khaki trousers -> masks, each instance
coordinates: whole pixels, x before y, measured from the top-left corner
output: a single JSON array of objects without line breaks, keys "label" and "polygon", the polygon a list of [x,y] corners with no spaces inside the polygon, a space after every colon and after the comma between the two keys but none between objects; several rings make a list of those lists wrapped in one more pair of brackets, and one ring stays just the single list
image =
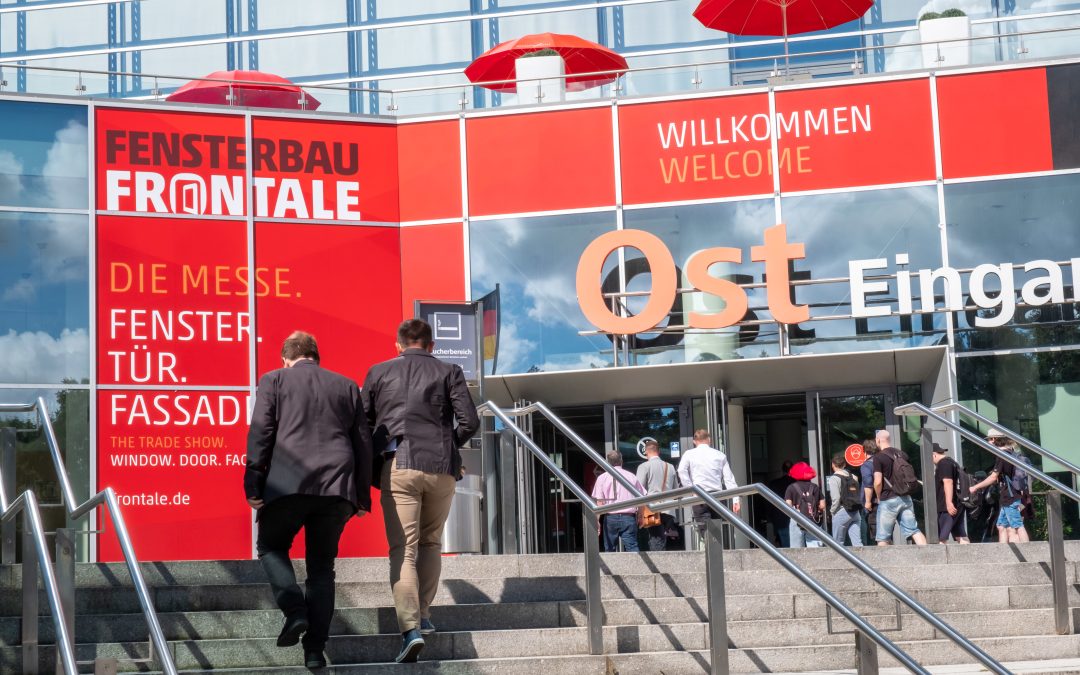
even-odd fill
[{"label": "khaki trousers", "polygon": [[389,546],[390,578],[399,627],[402,633],[419,628],[420,618],[430,618],[430,605],[437,591],[441,572],[441,538],[455,491],[455,481],[452,476],[399,468],[393,460],[384,464],[380,478],[381,500]]}]

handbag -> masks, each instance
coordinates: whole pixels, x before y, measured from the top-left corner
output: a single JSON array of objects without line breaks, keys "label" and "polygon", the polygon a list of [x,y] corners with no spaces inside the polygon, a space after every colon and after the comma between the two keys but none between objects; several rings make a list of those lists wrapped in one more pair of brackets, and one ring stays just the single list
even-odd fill
[{"label": "handbag", "polygon": [[[662,522],[660,513],[653,511],[646,505],[642,505],[638,511],[638,526],[641,528],[647,528],[659,526]],[[665,489],[669,465],[665,461],[664,471],[661,486],[661,492]]]}]

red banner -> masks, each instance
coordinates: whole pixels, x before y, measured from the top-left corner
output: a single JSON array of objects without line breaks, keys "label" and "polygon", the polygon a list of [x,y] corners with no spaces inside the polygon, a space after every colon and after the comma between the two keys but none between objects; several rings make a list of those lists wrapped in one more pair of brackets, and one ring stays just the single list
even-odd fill
[{"label": "red banner", "polygon": [[619,130],[623,197],[626,204],[634,204],[705,199],[772,193],[769,111],[768,98],[764,93],[658,103],[619,105]]},{"label": "red banner", "polygon": [[467,139],[469,210],[473,216],[611,206],[615,205],[612,120],[610,108],[601,108],[476,118],[467,120]]},{"label": "red banner", "polygon": [[[234,559],[252,558],[251,510],[245,502],[242,484],[246,447],[248,392],[196,391],[103,390],[98,392],[98,489],[108,486],[115,488],[140,561]],[[99,560],[106,563],[123,559],[109,520],[103,513],[101,525],[107,531],[100,539]]]},{"label": "red banner", "polygon": [[292,282],[286,269],[256,268],[253,285],[248,282],[246,227],[243,222],[104,216],[97,219],[97,298],[98,376],[100,384],[249,386],[249,357],[248,338],[251,325],[248,296],[250,286],[258,296],[287,292]]},{"label": "red banner", "polygon": [[461,218],[463,214],[462,207],[460,136],[459,121],[452,120],[426,123],[403,124],[398,127],[398,153],[401,220],[407,221]]},{"label": "red banner", "polygon": [[776,94],[776,122],[781,188],[785,192],[935,180],[933,129],[929,82],[921,79],[784,91]]},{"label": "red banner", "polygon": [[937,82],[943,175],[946,179],[1051,170],[1055,167],[1053,162],[1046,72],[1043,68],[938,77]]}]

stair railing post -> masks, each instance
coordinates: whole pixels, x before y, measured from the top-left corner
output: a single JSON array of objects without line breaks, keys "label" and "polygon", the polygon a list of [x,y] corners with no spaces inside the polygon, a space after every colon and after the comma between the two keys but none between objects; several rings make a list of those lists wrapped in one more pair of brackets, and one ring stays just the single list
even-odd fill
[{"label": "stair railing post", "polygon": [[709,624],[711,671],[714,675],[725,675],[730,671],[729,663],[728,636],[724,576],[722,520],[710,518],[705,520],[706,530],[706,583],[709,615]]},{"label": "stair railing post", "polygon": [[[58,528],[55,533],[55,560],[54,564],[61,607],[63,608],[63,615],[68,627],[68,634],[74,637],[75,599],[75,531],[71,528]],[[65,675],[62,659],[57,659],[56,666],[56,675]]]},{"label": "stair railing post", "polygon": [[859,675],[877,675],[879,672],[878,655],[878,647],[869,637],[859,630],[855,630],[856,660],[856,670]]},{"label": "stair railing post", "polygon": [[38,578],[38,558],[35,554],[37,545],[34,535],[33,523],[31,519],[30,508],[25,508],[23,514],[24,528],[22,558],[22,604],[21,641],[24,675],[39,675],[39,639],[38,635],[39,613]]},{"label": "stair railing post", "polygon": [[604,654],[603,637],[604,610],[602,602],[600,557],[599,552],[599,519],[590,509],[584,508],[583,513],[584,529],[585,587],[589,650],[591,655],[600,655]]},{"label": "stair railing post", "polygon": [[[16,442],[16,433],[13,427],[0,428],[0,476],[3,482],[3,494],[14,500],[16,490],[16,466],[15,462]],[[16,520],[12,518],[3,522],[0,528],[0,550],[0,562],[5,565],[14,565],[16,561]]]},{"label": "stair railing post", "polygon": [[1054,603],[1055,626],[1057,634],[1064,635],[1072,633],[1069,611],[1068,591],[1064,547],[1062,502],[1061,493],[1053,489],[1047,495],[1047,529],[1050,552],[1050,564]]}]

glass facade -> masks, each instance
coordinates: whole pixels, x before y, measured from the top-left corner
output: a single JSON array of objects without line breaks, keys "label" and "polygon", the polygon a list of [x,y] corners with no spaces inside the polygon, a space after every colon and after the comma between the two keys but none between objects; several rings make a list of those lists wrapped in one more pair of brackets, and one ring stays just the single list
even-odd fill
[{"label": "glass facade", "polygon": [[[10,91],[150,98],[172,90],[187,79],[220,70],[246,69],[271,71],[310,85],[346,83],[362,92],[317,95],[327,109],[365,113],[416,113],[454,109],[463,98],[469,108],[514,104],[518,97],[465,88],[453,92],[387,93],[392,89],[468,84],[460,71],[476,56],[505,40],[542,32],[569,33],[597,42],[626,56],[633,71],[617,93],[606,87],[570,97],[649,94],[760,83],[783,68],[783,41],[778,38],[734,35],[707,29],[691,16],[697,0],[613,0],[597,7],[595,0],[538,1],[534,0],[334,0],[306,5],[280,0],[194,0],[182,3],[150,0],[81,5],[67,1],[52,9],[50,0],[28,3],[5,0],[0,18],[0,66]],[[829,78],[861,73],[896,72],[938,65],[937,56],[923,54],[917,20],[922,13],[958,6],[946,1],[887,0],[875,4],[862,19],[790,42],[792,70],[812,77]],[[1080,2],[1008,2],[971,0],[958,5],[971,18],[973,42],[962,58],[976,64],[1075,55],[1080,33]],[[128,73],[124,75],[95,75],[20,69],[18,65]]]}]

